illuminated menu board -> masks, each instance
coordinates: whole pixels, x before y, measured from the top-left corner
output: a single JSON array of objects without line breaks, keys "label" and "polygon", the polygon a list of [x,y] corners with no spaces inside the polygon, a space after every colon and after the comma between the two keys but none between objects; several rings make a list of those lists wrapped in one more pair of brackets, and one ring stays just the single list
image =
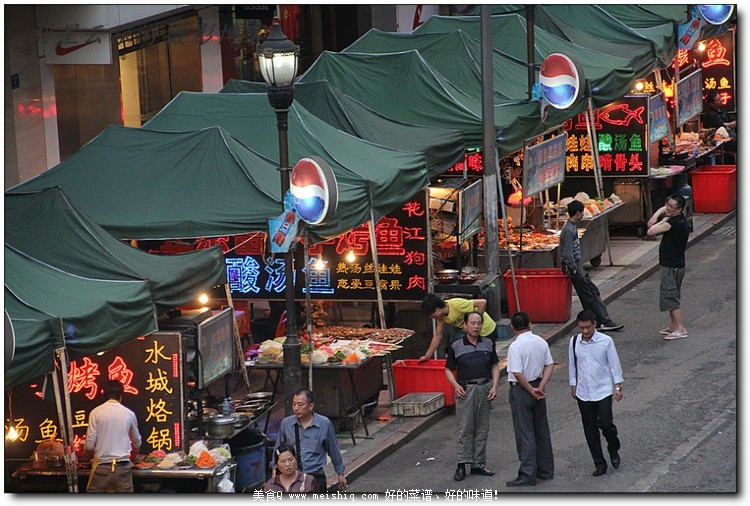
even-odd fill
[{"label": "illuminated menu board", "polygon": [[[427,244],[428,238],[429,214],[427,190],[423,190],[395,210],[379,220],[375,228],[381,290],[384,300],[403,301],[421,301],[427,293],[428,268],[429,262]],[[140,241],[138,246],[152,253],[176,253],[220,245],[225,253],[228,280],[233,299],[284,300],[286,283],[284,258],[277,256],[272,259],[264,254],[266,237],[264,233],[190,241]],[[311,265],[321,259],[324,265],[322,269],[311,268],[311,294],[315,300],[376,300],[375,278],[368,223],[336,238],[310,247],[309,252]],[[298,260],[295,264],[295,283],[296,299],[305,299],[305,266]],[[346,259],[351,250],[356,259],[350,262]],[[225,293],[217,291],[215,296],[223,297]]]},{"label": "illuminated menu board", "polygon": [[[122,403],[137,415],[142,442],[140,453],[147,453],[159,449],[166,452],[186,450],[183,398],[183,383],[181,337],[180,333],[156,332],[112,349],[100,356],[89,356],[69,362],[68,389],[70,394],[74,437],[74,445],[83,445],[91,410],[106,401],[103,390],[107,379],[119,379],[125,386]],[[8,395],[11,400],[5,404],[5,424],[7,432],[10,420],[9,405],[12,409],[13,424],[20,433],[19,440],[5,442],[5,459],[29,459],[40,442],[54,435],[61,441],[61,433],[56,404],[51,394],[45,400],[43,390],[43,377],[37,381],[10,389]],[[50,393],[52,388],[49,380]]]},{"label": "illuminated menu board", "polygon": [[524,153],[523,186],[525,194],[529,197],[563,182],[565,177],[567,135],[563,134],[547,140],[526,149]]},{"label": "illuminated menu board", "polygon": [[666,102],[661,94],[654,94],[649,97],[649,143],[654,143],[669,135],[670,132]]},{"label": "illuminated menu board", "polygon": [[677,83],[677,125],[678,127],[701,113],[703,108],[702,89],[702,74],[700,68],[689,75],[682,77]]},{"label": "illuminated menu board", "polygon": [[202,366],[199,373],[198,388],[203,388],[225,375],[231,372],[235,360],[233,333],[232,308],[228,308],[198,325],[198,346]]},{"label": "illuminated menu board", "polygon": [[[648,176],[648,95],[642,94],[628,96],[595,110],[594,127],[597,133],[599,161],[604,176]],[[585,114],[580,114],[564,122],[564,128],[568,135],[565,166],[566,177],[593,176],[594,160],[591,151],[591,141],[587,132]]]}]

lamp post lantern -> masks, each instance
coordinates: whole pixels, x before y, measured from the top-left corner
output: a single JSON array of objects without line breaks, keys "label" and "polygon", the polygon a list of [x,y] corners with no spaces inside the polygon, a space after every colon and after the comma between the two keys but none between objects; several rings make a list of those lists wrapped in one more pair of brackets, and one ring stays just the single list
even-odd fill
[{"label": "lamp post lantern", "polygon": [[[259,64],[262,76],[268,85],[267,92],[269,101],[276,115],[279,140],[279,168],[281,180],[282,212],[284,209],[284,198],[290,187],[290,174],[287,131],[288,127],[288,112],[294,98],[294,90],[293,81],[297,72],[299,48],[285,36],[276,20],[272,26],[270,34],[259,48]],[[285,416],[292,415],[291,407],[294,394],[301,386],[301,366],[300,343],[297,336],[296,325],[294,276],[293,265],[293,253],[291,249],[284,254],[285,269],[286,327],[286,337],[283,347]]]}]

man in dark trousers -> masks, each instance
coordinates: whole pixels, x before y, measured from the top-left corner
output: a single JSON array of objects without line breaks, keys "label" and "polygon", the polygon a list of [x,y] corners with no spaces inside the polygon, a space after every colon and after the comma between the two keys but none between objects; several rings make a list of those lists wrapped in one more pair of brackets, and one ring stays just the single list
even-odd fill
[{"label": "man in dark trousers", "polygon": [[509,388],[509,398],[518,456],[520,463],[518,475],[514,480],[506,482],[508,487],[523,486],[535,486],[537,478],[548,480],[554,477],[554,464],[551,437],[547,417],[545,386],[549,381],[553,372],[553,361],[548,344],[543,338],[532,333],[530,319],[525,312],[516,312],[511,317],[511,325],[516,335],[514,342],[508,348],[507,368]]},{"label": "man in dark trousers", "polygon": [[599,331],[613,331],[622,329],[623,325],[615,323],[610,317],[606,307],[601,299],[600,293],[581,263],[581,251],[577,225],[583,218],[584,204],[578,200],[574,200],[567,206],[568,218],[561,232],[559,249],[563,272],[569,276],[575,289],[583,308],[594,312],[600,325]]},{"label": "man in dark trousers", "polygon": [[307,474],[312,475],[315,480],[316,488],[315,492],[325,492],[327,488],[327,483],[324,467],[326,463],[326,455],[330,456],[333,465],[338,478],[338,490],[344,490],[347,486],[347,481],[345,475],[345,467],[332,422],[326,417],[313,411],[315,406],[312,391],[305,389],[299,389],[293,397],[292,406],[294,414],[283,419],[279,427],[278,438],[275,445],[277,449],[281,444],[288,444],[294,446],[297,450],[297,456],[300,470]]},{"label": "man in dark trousers", "polygon": [[666,341],[684,338],[688,336],[684,323],[680,302],[681,294],[681,287],[685,272],[685,255],[689,234],[689,226],[686,218],[683,213],[686,202],[681,195],[673,195],[667,199],[666,204],[654,213],[648,222],[647,236],[662,235],[659,252],[660,276],[660,311],[669,311],[670,317],[670,325],[660,331]]},{"label": "man in dark trousers", "polygon": [[89,422],[85,442],[85,451],[94,452],[87,492],[114,492],[118,493],[133,492],[132,463],[130,457],[131,451],[136,455],[141,445],[141,438],[135,413],[121,404],[124,388],[119,380],[110,380],[105,384],[104,394],[107,400],[92,410],[89,416]]},{"label": "man in dark trousers", "polygon": [[[445,369],[447,379],[454,389],[456,396],[456,411],[458,426],[457,444],[458,452],[458,465],[453,479],[461,482],[466,476],[466,463],[471,466],[470,473],[485,476],[493,476],[495,473],[486,469],[486,445],[489,432],[489,423],[491,403],[496,397],[499,374],[499,360],[495,350],[494,340],[480,335],[483,321],[482,315],[477,310],[464,314],[464,320],[466,333],[464,337],[452,343],[447,353]],[[454,376],[454,368],[457,372]]]},{"label": "man in dark trousers", "polygon": [[616,469],[620,466],[620,444],[616,427],[613,422],[612,401],[613,396],[619,402],[622,398],[622,371],[618,355],[612,338],[596,330],[596,317],[591,311],[583,310],[577,316],[577,322],[580,334],[572,337],[569,344],[569,383],[571,387],[571,396],[577,400],[582,419],[586,441],[595,464],[594,477],[607,473],[607,464],[603,455],[599,430],[605,438],[612,466]]}]

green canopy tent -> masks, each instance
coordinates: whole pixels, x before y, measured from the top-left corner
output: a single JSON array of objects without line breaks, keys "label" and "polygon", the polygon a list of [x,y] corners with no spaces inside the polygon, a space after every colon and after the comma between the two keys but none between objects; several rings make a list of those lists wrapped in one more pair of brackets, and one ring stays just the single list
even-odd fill
[{"label": "green canopy tent", "polygon": [[[551,53],[562,52],[574,57],[582,67],[586,78],[591,84],[592,100],[595,107],[600,107],[622,97],[631,89],[637,76],[636,65],[631,58],[624,58],[603,53],[577,45],[540,29],[535,29],[534,34],[535,53],[534,62],[539,65]],[[491,16],[493,47],[523,62],[527,62],[527,24],[525,19],[519,15]],[[462,30],[470,36],[480,38],[480,20],[478,16],[433,16],[414,31],[415,34],[452,32],[456,30]],[[570,112],[571,116],[583,110]]]},{"label": "green canopy tent", "polygon": [[[5,285],[4,296],[4,306],[11,323],[15,347],[12,358],[6,357],[6,363],[4,380],[5,388],[10,388],[31,380],[54,369],[54,354],[55,350],[64,346],[63,331],[63,323],[60,319],[33,308],[20,300]],[[5,335],[6,341],[12,337]]]},{"label": "green canopy tent", "polygon": [[[442,33],[405,34],[371,29],[341,52],[346,53],[368,53],[372,54],[393,53],[412,50],[417,50],[427,63],[453,84],[468,93],[481,81],[481,50],[480,41],[459,30]],[[510,99],[523,100],[528,98],[528,72],[525,63],[510,57],[493,48],[493,81],[495,97],[501,102]]]},{"label": "green canopy tent", "polygon": [[[377,145],[338,130],[308,111],[300,103],[293,103],[289,111],[288,124],[289,159],[293,161],[315,154],[327,161],[336,177],[339,190],[338,210],[328,223],[307,228],[313,242],[334,238],[374,218],[375,222],[402,204],[404,200],[428,185],[426,157],[423,153],[396,150]],[[203,128],[218,125],[251,149],[270,159],[278,160],[278,134],[275,114],[268,102],[267,96],[259,94],[205,93],[182,92],[142,127],[147,130],[172,131]],[[276,194],[280,194],[280,184],[274,172],[265,171],[265,178],[277,187]],[[273,216],[281,212],[279,206]]]},{"label": "green canopy tent", "polygon": [[34,178],[10,189],[5,194],[35,191],[55,186],[63,188],[73,205],[118,239],[166,239],[221,236],[264,230],[267,226],[267,219],[280,213],[281,207],[274,163],[252,151],[219,128],[208,128],[200,131],[175,133],[111,126],[65,161]]},{"label": "green canopy tent", "polygon": [[[637,77],[643,77],[659,66],[661,52],[664,48],[656,42],[664,40],[656,34],[656,41],[620,22],[596,5],[574,4],[541,4],[534,6],[533,17],[536,30],[541,30],[574,44],[605,54],[627,59],[631,61]],[[492,15],[519,15],[525,18],[527,12],[524,4],[500,4],[491,6]],[[671,35],[672,25],[669,23],[661,28],[669,29]],[[474,15],[478,15],[478,9],[475,9]]]},{"label": "green canopy tent", "polygon": [[[10,247],[50,266],[72,274],[97,279],[122,280],[146,280],[158,314],[196,299],[198,295],[214,286],[226,283],[226,271],[222,252],[218,246],[185,254],[162,256],[146,253],[121,242],[72,205],[61,188],[55,187],[33,193],[5,193],[5,244]],[[96,194],[106,201],[110,197],[107,187],[98,187]],[[65,185],[75,192],[78,186],[72,183]],[[78,173],[77,177],[86,177],[86,173]],[[93,166],[100,171],[102,166]]]},{"label": "green canopy tent", "polygon": [[[11,320],[26,317],[31,313],[52,315],[62,321],[65,335],[64,344],[72,357],[88,355],[109,349],[156,330],[157,326],[156,317],[147,281],[93,279],[69,273],[49,266],[11,248],[6,244],[4,249],[5,261],[5,305],[12,311]],[[28,353],[18,353],[5,373],[5,389],[20,383],[29,377],[37,377],[51,371],[52,357],[40,356],[35,359],[39,369],[29,369],[24,362],[30,355],[41,354],[60,343],[52,328],[48,334],[41,325],[27,335],[17,335],[19,350],[28,348],[32,342],[39,342],[40,346],[36,351],[30,349]]]},{"label": "green canopy tent", "polygon": [[[390,118],[438,127],[456,127],[464,131],[467,147],[481,148],[483,140],[480,82],[476,82],[476,89],[471,91],[459,88],[430,66],[416,49],[397,53],[373,54],[324,52],[307,72],[299,78],[300,82],[327,80],[330,84],[371,108]],[[497,150],[501,157],[522,148],[526,140],[539,134],[584,109],[586,102],[582,99],[568,111],[549,110],[546,120],[541,122],[540,103],[511,100],[500,102],[496,97],[494,109],[495,127],[498,134]]]},{"label": "green canopy tent", "polygon": [[[430,177],[444,173],[464,157],[465,147],[462,131],[454,129],[429,127],[392,120],[373,110],[338,90],[325,81],[295,84],[294,100],[314,115],[341,131],[379,145],[399,150],[424,152],[426,158]],[[266,96],[268,87],[265,83],[237,80],[230,80],[219,93],[260,93]]]}]

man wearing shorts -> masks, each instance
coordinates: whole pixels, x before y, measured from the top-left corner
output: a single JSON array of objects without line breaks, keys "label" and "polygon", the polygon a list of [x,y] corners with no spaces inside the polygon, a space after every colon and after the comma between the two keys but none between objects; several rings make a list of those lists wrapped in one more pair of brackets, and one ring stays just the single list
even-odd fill
[{"label": "man wearing shorts", "polygon": [[683,213],[685,205],[685,199],[679,195],[673,195],[667,199],[666,204],[654,213],[648,222],[648,236],[662,235],[659,251],[659,258],[661,279],[660,288],[660,311],[669,311],[670,317],[670,323],[668,327],[659,331],[667,341],[689,337],[684,324],[680,303],[681,286],[685,271],[685,252],[688,240],[689,232],[688,222]]}]

